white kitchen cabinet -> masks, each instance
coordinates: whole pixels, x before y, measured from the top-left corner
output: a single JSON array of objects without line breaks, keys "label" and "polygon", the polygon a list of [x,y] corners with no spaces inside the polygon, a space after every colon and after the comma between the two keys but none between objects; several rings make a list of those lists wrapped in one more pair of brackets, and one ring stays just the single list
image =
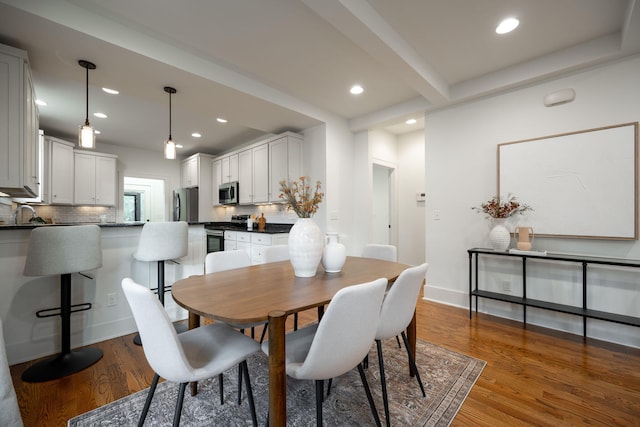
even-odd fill
[{"label": "white kitchen cabinet", "polygon": [[221,159],[222,180],[221,183],[235,182],[239,180],[239,159],[238,154],[234,154],[220,158]]},{"label": "white kitchen cabinet", "polygon": [[112,206],[116,204],[116,156],[106,154],[75,150],[74,155],[74,204],[81,205],[101,205]]},{"label": "white kitchen cabinet", "polygon": [[[213,220],[213,215],[212,208],[213,204],[212,199],[213,195],[212,162],[213,156],[201,153],[196,153],[181,162],[181,183],[182,187],[198,187],[198,221],[204,222]],[[215,188],[217,189],[217,183]]]},{"label": "white kitchen cabinet", "polygon": [[38,197],[40,181],[39,171],[38,128],[38,110],[35,101],[35,94],[26,52],[22,50],[0,44],[0,191],[15,197]]},{"label": "white kitchen cabinet", "polygon": [[297,135],[288,133],[280,138],[269,142],[269,189],[268,202],[282,202],[279,198],[281,181],[296,180],[301,176],[302,172],[301,161],[302,139]]},{"label": "white kitchen cabinet", "polygon": [[268,144],[262,144],[262,145],[243,151],[239,153],[239,204],[263,203],[268,202],[269,198],[268,194],[269,188],[269,151]]},{"label": "white kitchen cabinet", "polygon": [[197,155],[189,157],[181,162],[181,186],[187,188],[185,187],[190,187],[199,186],[199,178],[198,159]]},{"label": "white kitchen cabinet", "polygon": [[259,264],[264,263],[264,248],[268,246],[284,244],[288,242],[288,233],[279,233],[271,234],[255,232],[249,232],[226,230],[224,234],[225,243],[224,250],[234,250],[238,249],[245,250],[250,257],[252,264]]},{"label": "white kitchen cabinet", "polygon": [[221,158],[216,160],[212,160],[212,191],[211,195],[212,199],[212,206],[220,206],[219,197],[219,187],[222,183],[222,162]]},{"label": "white kitchen cabinet", "polygon": [[269,246],[288,244],[288,234],[286,233],[271,234],[259,233],[251,233],[251,260],[252,264],[260,264],[264,263],[264,249]]},{"label": "white kitchen cabinet", "polygon": [[44,166],[44,185],[43,198],[45,203],[54,204],[73,204],[74,200],[74,144],[70,142],[65,141],[45,135],[44,140],[44,151],[45,155]]}]

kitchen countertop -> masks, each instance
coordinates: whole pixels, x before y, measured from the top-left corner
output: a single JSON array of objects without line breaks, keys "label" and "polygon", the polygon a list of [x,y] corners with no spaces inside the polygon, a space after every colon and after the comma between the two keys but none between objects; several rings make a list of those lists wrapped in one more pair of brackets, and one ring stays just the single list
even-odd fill
[{"label": "kitchen countertop", "polygon": [[[203,225],[207,228],[211,229],[237,231],[263,233],[269,234],[288,233],[293,224],[283,224],[277,223],[273,224],[267,223],[265,231],[261,232],[257,230],[257,225],[250,231],[246,229],[246,224],[227,222],[189,222],[189,225]],[[40,224],[36,225],[32,224],[0,224],[0,230],[8,230],[31,229],[39,227],[62,226],[93,225],[97,225],[102,228],[127,227],[138,227],[143,226],[146,222],[104,223],[80,223]]]}]

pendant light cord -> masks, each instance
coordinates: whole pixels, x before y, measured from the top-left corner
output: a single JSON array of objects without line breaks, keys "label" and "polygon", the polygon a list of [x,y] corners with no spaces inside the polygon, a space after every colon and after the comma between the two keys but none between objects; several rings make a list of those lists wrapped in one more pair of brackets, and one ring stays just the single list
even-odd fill
[{"label": "pendant light cord", "polygon": [[172,93],[173,92],[169,91],[169,107],[170,105],[169,114],[169,140],[172,140],[172,134],[171,136],[172,130],[172,110],[171,97]]},{"label": "pendant light cord", "polygon": [[88,118],[89,104],[88,84],[89,80],[89,69],[87,66],[86,71],[86,112],[85,125],[88,126],[90,125]]}]

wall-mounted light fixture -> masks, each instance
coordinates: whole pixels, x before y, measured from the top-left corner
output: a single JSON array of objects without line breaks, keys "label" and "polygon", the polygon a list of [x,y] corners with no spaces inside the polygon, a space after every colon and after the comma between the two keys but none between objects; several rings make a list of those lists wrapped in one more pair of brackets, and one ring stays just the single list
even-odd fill
[{"label": "wall-mounted light fixture", "polygon": [[575,89],[569,88],[565,89],[549,93],[550,94],[545,95],[543,100],[546,107],[550,107],[559,105],[571,102],[575,99]]},{"label": "wall-mounted light fixture", "polygon": [[79,146],[82,148],[94,149],[95,145],[95,133],[89,122],[88,116],[89,104],[89,91],[88,87],[89,77],[89,70],[93,70],[96,69],[96,65],[94,63],[84,60],[79,60],[79,65],[86,69],[86,115],[84,125],[81,126],[79,132]]},{"label": "wall-mounted light fixture", "polygon": [[164,87],[164,91],[169,94],[169,135],[167,141],[165,141],[164,152],[164,158],[172,160],[176,158],[176,146],[172,139],[171,131],[172,129],[171,122],[172,124],[171,117],[172,119],[171,111],[172,113],[171,104],[171,95],[176,93],[177,91],[175,88],[166,86],[168,87]]}]

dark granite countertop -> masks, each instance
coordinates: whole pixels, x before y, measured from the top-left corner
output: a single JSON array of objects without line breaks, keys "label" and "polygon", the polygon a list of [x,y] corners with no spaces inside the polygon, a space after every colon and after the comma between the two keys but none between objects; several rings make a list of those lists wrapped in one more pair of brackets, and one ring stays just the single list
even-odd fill
[{"label": "dark granite countertop", "polygon": [[111,223],[82,223],[68,223],[46,224],[20,224],[16,225],[12,224],[0,224],[0,230],[32,229],[39,227],[66,226],[89,225],[97,225],[102,228],[125,227],[138,227],[144,225],[144,222]]},{"label": "dark granite countertop", "polygon": [[242,223],[226,222],[204,222],[205,228],[227,231],[232,231],[262,233],[269,234],[288,233],[293,225],[294,224],[272,223],[267,223],[264,231],[258,231],[257,224],[254,225],[253,230],[247,230],[246,224]]},{"label": "dark granite countertop", "polygon": [[[257,224],[252,231],[246,230],[246,224],[227,222],[189,222],[189,225],[202,225],[206,228],[212,229],[238,231],[262,233],[270,234],[285,233],[289,232],[293,224],[267,223],[265,231],[261,232],[257,230]],[[0,224],[0,230],[8,230],[31,229],[38,227],[65,226],[90,225],[97,225],[102,228],[129,227],[138,227],[143,226],[145,222],[105,223],[85,223],[80,222],[76,223],[42,224],[20,224],[16,225],[12,224]]]}]

